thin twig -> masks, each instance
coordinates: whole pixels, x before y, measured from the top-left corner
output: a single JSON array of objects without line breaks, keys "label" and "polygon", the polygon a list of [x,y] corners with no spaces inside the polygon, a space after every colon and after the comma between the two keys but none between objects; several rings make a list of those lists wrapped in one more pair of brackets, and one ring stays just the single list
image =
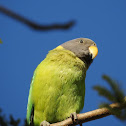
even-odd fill
[{"label": "thin twig", "polygon": [[48,30],[62,29],[66,30],[64,29],[68,29],[72,27],[75,23],[75,21],[70,21],[66,23],[60,24],[45,25],[38,24],[20,15],[14,12],[9,9],[6,8],[2,6],[0,6],[0,12],[18,21],[20,21],[20,22],[25,24],[35,30],[47,31]]}]

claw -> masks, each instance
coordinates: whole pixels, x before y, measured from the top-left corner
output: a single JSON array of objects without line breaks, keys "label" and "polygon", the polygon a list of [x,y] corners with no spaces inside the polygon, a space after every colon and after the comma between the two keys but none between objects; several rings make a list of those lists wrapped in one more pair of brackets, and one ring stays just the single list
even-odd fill
[{"label": "claw", "polygon": [[70,114],[70,117],[74,123],[75,122],[78,120],[77,115],[77,114],[78,113],[74,112]]},{"label": "claw", "polygon": [[50,126],[50,123],[46,121],[44,121],[39,125],[42,126]]}]

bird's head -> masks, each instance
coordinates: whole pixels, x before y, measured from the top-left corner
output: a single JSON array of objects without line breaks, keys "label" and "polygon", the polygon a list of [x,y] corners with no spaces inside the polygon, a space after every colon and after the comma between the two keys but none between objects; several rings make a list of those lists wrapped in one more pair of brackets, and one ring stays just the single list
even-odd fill
[{"label": "bird's head", "polygon": [[69,41],[66,42],[61,45],[62,47],[73,52],[73,53],[85,63],[86,63],[88,67],[89,67],[93,60],[97,55],[98,53],[98,49],[94,41],[91,40],[87,38],[79,38]]}]

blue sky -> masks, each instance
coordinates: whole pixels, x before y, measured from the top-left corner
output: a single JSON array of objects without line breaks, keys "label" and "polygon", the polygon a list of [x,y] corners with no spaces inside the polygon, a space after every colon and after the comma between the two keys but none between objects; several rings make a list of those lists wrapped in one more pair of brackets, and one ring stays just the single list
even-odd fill
[{"label": "blue sky", "polygon": [[[0,13],[0,37],[4,43],[0,45],[0,100],[1,98],[0,106],[7,115],[13,114],[15,118],[19,118],[24,119],[26,115],[26,111],[27,101],[31,79],[34,71],[37,66],[45,57],[48,51],[65,42],[69,40],[81,37],[89,38],[96,42],[99,50],[99,53],[87,72],[86,83],[86,87],[85,106],[82,112],[90,111],[98,108],[99,103],[105,99],[99,97],[96,91],[92,90],[92,87],[97,84],[108,86],[101,78],[101,75],[107,74],[114,78],[123,84],[124,91],[126,88],[126,81],[125,66],[126,62],[125,58],[126,50],[126,6],[125,8],[126,2],[125,0],[87,0],[80,0],[76,1],[70,0],[65,0],[61,1],[57,0],[35,1],[32,0],[28,1],[24,0],[16,1],[18,0],[9,1],[5,0],[1,0],[0,4],[30,19],[39,23],[46,24],[50,24],[58,22],[63,23],[72,20],[76,20],[76,25],[67,31],[61,30],[48,31],[46,32],[35,31],[24,25]],[[114,116],[110,116],[105,118],[86,123],[85,125],[88,126],[94,125],[101,126],[111,125],[118,126],[123,124],[120,121],[116,120]]]}]

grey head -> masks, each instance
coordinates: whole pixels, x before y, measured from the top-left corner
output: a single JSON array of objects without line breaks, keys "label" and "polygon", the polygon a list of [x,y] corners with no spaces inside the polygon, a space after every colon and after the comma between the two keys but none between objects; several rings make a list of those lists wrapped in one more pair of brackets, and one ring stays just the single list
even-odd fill
[{"label": "grey head", "polygon": [[62,47],[73,52],[73,53],[85,63],[88,65],[86,66],[90,66],[90,65],[95,57],[97,56],[98,50],[95,42],[90,39],[86,38],[76,38],[78,39],[74,39],[66,42],[61,45]]}]

